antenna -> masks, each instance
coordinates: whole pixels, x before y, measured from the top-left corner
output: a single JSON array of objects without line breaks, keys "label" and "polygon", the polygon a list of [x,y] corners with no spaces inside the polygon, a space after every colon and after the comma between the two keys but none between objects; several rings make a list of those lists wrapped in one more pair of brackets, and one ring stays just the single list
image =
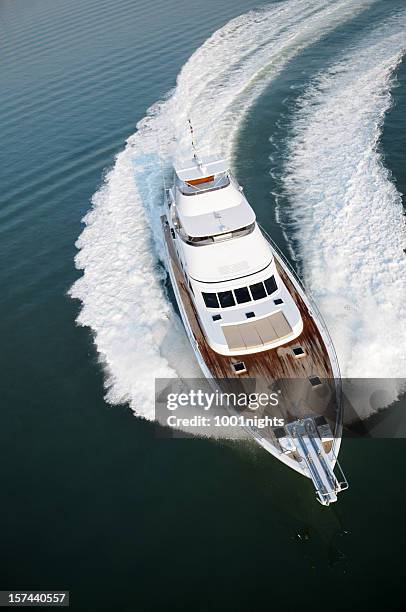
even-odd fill
[{"label": "antenna", "polygon": [[193,156],[200,169],[203,170],[203,164],[201,160],[198,155],[197,150],[194,139],[194,132],[193,128],[190,117],[188,120],[190,132],[191,134],[191,139],[192,147],[194,154]]}]

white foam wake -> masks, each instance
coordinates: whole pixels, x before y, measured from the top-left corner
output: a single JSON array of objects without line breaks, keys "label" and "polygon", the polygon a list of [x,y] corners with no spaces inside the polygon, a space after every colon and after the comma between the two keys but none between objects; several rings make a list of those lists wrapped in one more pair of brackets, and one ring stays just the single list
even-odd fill
[{"label": "white foam wake", "polygon": [[107,400],[112,403],[128,401],[136,413],[147,418],[153,418],[153,391],[154,377],[199,376],[187,339],[163,289],[164,272],[157,259],[161,249],[159,220],[162,196],[162,185],[157,155],[159,138],[167,167],[173,157],[188,150],[187,118],[191,116],[202,153],[207,149],[231,156],[234,137],[246,110],[258,94],[296,53],[369,4],[372,0],[339,0],[333,3],[326,0],[288,0],[263,10],[250,12],[235,19],[219,30],[196,51],[182,69],[175,89],[170,96],[150,109],[145,119],[139,123],[137,131],[128,141],[126,149],[117,156],[113,170],[107,174],[103,187],[93,197],[91,210],[84,219],[85,227],[77,243],[76,267],[84,272],[70,291],[71,296],[83,301],[78,323],[93,329],[96,347],[106,371]]},{"label": "white foam wake", "polygon": [[[402,249],[406,247],[405,225],[401,197],[383,163],[379,143],[384,117],[391,104],[391,90],[394,72],[405,50],[406,12],[401,14],[365,38],[327,72],[317,77],[300,101],[294,123],[293,137],[289,142],[283,183],[290,200],[290,216],[305,277],[326,320],[337,350],[343,376],[350,377],[406,378],[406,256]],[[402,387],[402,382],[394,380],[385,382],[387,404],[395,399]],[[367,401],[362,409],[364,417],[373,411]]]}]

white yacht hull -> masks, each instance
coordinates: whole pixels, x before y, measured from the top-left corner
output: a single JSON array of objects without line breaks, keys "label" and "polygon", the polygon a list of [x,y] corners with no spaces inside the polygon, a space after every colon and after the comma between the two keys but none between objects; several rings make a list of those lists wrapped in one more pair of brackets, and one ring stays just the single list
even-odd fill
[{"label": "white yacht hull", "polygon": [[[311,464],[316,461],[318,453],[323,452],[322,448],[314,450],[310,442],[311,436],[304,436],[306,446],[302,453],[302,462],[290,457],[269,440],[261,435],[258,431],[247,426],[246,430],[250,437],[263,448],[281,462],[298,473],[312,480],[316,484],[312,473]],[[184,300],[181,294],[173,263],[173,258],[169,252],[167,239],[165,245],[167,268],[183,324],[198,363],[204,376],[212,381],[216,378],[208,366],[201,352],[185,308]],[[330,494],[325,497],[319,494],[317,486],[318,500],[325,506],[337,500],[337,493],[348,488],[348,484],[340,467],[337,459],[341,445],[342,417],[340,413],[337,417],[335,436],[330,451],[323,454],[328,470],[321,470],[327,480],[333,477],[337,465],[339,469],[339,476],[330,488]],[[307,306],[321,333],[331,360],[334,382],[339,388],[340,384],[340,375],[337,361],[332,343],[327,331],[320,319],[315,306],[309,299],[299,282],[272,243],[274,256]],[[312,451],[313,455],[308,462],[305,457],[308,447]],[[163,217],[163,224],[168,223],[167,218]],[[336,389],[339,394],[340,389]]]}]

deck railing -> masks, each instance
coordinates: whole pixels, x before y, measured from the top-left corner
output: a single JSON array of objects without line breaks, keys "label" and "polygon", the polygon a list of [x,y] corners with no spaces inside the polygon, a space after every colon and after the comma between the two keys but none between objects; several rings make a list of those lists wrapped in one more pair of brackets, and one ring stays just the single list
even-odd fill
[{"label": "deck railing", "polygon": [[335,379],[335,383],[337,391],[338,400],[337,407],[338,413],[335,428],[334,437],[341,435],[342,429],[342,386],[340,370],[338,359],[332,339],[322,315],[316,304],[315,299],[311,291],[305,284],[296,271],[277,245],[263,227],[259,226],[263,234],[285,266],[286,266],[301,290],[305,295],[311,307],[312,311],[317,317],[317,319],[323,330],[323,338],[328,346],[330,358],[334,363],[336,374]]}]

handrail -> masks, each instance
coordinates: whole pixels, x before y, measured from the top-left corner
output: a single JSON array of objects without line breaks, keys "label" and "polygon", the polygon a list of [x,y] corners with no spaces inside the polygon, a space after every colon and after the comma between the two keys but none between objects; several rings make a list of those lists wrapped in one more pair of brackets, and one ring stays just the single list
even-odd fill
[{"label": "handrail", "polygon": [[316,304],[315,299],[310,289],[306,287],[305,282],[301,279],[296,271],[277,245],[263,227],[258,224],[262,232],[285,265],[287,267],[306,296],[321,323],[324,332],[329,342],[330,347],[334,356],[334,360],[336,364],[339,377],[341,377],[338,359],[332,339],[322,315]]},{"label": "handrail", "polygon": [[[322,328],[330,350],[331,356],[333,358],[337,373],[337,378],[335,378],[336,387],[338,392],[338,413],[335,425],[334,438],[342,434],[343,407],[342,404],[342,386],[340,368],[338,359],[334,345],[326,324],[320,311],[316,304],[311,291],[306,287],[304,282],[290,263],[277,245],[262,226],[258,224],[263,234],[268,241],[278,257],[287,268],[304,294],[312,309],[317,316],[319,322]],[[337,443],[335,439],[334,446]]]}]

